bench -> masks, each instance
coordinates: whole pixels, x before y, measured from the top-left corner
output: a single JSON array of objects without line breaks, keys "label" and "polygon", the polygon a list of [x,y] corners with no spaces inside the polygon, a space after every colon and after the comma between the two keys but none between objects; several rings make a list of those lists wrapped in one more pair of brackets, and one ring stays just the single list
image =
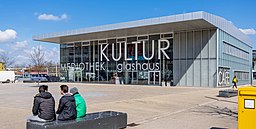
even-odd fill
[{"label": "bench", "polygon": [[126,113],[111,111],[105,111],[103,112],[91,113],[82,118],[78,118],[75,120],[62,121],[56,120],[57,121],[43,123],[41,122],[34,122],[28,121],[26,125],[26,129],[119,129],[126,128],[127,124],[127,115]]}]

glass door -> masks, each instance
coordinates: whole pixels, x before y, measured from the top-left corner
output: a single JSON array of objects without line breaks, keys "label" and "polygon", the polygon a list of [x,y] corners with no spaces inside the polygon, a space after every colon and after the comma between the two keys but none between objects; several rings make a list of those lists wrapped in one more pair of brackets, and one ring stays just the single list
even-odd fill
[{"label": "glass door", "polygon": [[125,84],[134,84],[135,80],[136,82],[137,75],[135,75],[137,72],[130,71],[130,72],[127,71],[126,73]]},{"label": "glass door", "polygon": [[74,79],[74,82],[82,82],[82,71],[74,71],[74,77],[73,75]]},{"label": "glass door", "polygon": [[149,74],[148,83],[150,85],[160,85],[160,77],[161,79],[160,75],[161,77],[160,71],[149,71],[149,72],[148,76]]}]

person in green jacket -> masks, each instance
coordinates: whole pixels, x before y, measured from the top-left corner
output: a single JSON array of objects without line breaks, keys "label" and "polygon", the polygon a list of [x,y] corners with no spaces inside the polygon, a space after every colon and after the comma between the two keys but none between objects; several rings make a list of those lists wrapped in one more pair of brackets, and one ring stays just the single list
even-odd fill
[{"label": "person in green jacket", "polygon": [[77,88],[75,87],[70,89],[70,93],[74,95],[72,96],[74,96],[76,105],[77,117],[78,118],[84,117],[86,114],[86,103],[82,96],[80,95]]}]

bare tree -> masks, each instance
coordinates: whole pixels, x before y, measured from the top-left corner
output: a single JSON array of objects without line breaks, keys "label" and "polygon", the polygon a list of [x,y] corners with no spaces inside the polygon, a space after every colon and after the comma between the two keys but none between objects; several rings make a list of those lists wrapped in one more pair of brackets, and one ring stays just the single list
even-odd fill
[{"label": "bare tree", "polygon": [[57,77],[60,73],[60,71],[59,66],[57,62],[49,61],[48,61],[45,66],[47,67],[48,72],[49,76],[56,76]]},{"label": "bare tree", "polygon": [[7,68],[13,65],[15,62],[14,58],[10,57],[10,56],[7,52],[3,52],[1,53],[0,54],[0,62],[3,62],[5,64],[6,68]]},{"label": "bare tree", "polygon": [[[31,62],[35,68],[38,74],[38,77],[40,72],[43,68],[44,70],[44,66],[46,63],[45,56],[45,52],[43,50],[41,46],[39,46],[34,49],[33,50],[30,54],[30,58]],[[39,79],[38,81],[38,86],[39,84]]]}]

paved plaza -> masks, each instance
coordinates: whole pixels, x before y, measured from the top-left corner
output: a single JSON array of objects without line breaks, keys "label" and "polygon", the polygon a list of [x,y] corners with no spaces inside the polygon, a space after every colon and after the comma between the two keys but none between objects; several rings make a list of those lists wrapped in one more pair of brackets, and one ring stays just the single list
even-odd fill
[{"label": "paved plaza", "polygon": [[[59,87],[62,84],[66,84],[70,87],[76,86],[79,90],[81,94],[86,100],[88,113],[94,112],[111,110],[115,111],[126,112],[128,115],[128,129],[209,129],[224,128],[233,129],[237,128],[237,97],[223,98],[216,97],[220,88],[207,88],[185,87],[168,87],[146,86],[132,85],[132,86],[101,84],[62,83],[46,83],[49,87],[49,91],[53,94],[57,106],[60,96],[61,98]],[[37,83],[16,83],[14,84],[0,84],[0,115],[1,113],[0,122],[0,129],[25,129],[26,119],[31,113],[33,97],[38,91]]]}]

